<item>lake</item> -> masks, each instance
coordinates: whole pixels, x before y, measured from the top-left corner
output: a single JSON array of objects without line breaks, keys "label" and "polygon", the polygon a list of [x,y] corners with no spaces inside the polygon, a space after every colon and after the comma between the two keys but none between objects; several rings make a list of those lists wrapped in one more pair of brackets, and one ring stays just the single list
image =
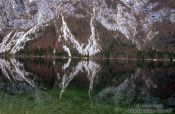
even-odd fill
[{"label": "lake", "polygon": [[123,114],[127,113],[131,114],[142,113],[174,113],[175,105],[175,62],[165,61],[141,61],[131,60],[109,59],[94,59],[86,60],[78,58],[39,58],[10,58],[6,59],[0,58],[0,114],[118,114],[122,113]]}]

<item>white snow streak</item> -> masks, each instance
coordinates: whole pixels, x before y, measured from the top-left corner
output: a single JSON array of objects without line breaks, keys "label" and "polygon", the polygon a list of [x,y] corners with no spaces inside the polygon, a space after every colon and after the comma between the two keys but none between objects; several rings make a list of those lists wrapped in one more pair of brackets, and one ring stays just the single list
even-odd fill
[{"label": "white snow streak", "polygon": [[35,33],[35,32],[39,27],[39,25],[36,25],[36,26],[32,28],[26,32],[21,32],[17,31],[13,34],[15,35],[12,35],[13,31],[12,31],[5,37],[0,45],[0,50],[1,54],[3,52],[10,51],[10,53],[14,54],[24,48],[26,42],[30,40],[33,40],[34,38],[35,37],[30,37],[30,39],[28,35],[33,34],[31,33]]},{"label": "white snow streak", "polygon": [[35,38],[29,38],[28,35],[30,35],[30,34],[35,32],[39,27],[39,25],[37,25],[35,26],[28,31],[22,35],[16,40],[15,44],[11,50],[11,54],[12,52],[13,54],[19,51],[24,48],[26,42],[31,40]]},{"label": "white snow streak", "polygon": [[[79,43],[71,32],[71,31],[67,25],[65,21],[63,14],[62,16],[62,20],[63,24],[61,28],[62,33],[63,33],[62,37],[63,37],[65,41],[70,43],[73,44],[73,45],[81,55],[87,55],[91,56],[96,54],[96,53],[100,52],[101,48],[98,44],[96,40],[95,30],[94,23],[93,25],[95,18],[95,8],[93,11],[94,14],[90,22],[91,31],[91,35],[88,41],[88,44],[84,47],[85,44],[81,44]],[[68,53],[67,49],[66,50]],[[65,50],[65,47],[64,48]]]},{"label": "white snow streak", "polygon": [[69,48],[65,45],[63,47],[64,51],[66,51],[67,52],[69,57],[71,57],[71,53]]}]

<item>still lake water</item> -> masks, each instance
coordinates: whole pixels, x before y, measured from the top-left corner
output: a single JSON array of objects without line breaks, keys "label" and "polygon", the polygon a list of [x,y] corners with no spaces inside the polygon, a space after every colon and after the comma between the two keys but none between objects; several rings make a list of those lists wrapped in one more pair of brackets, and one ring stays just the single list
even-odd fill
[{"label": "still lake water", "polygon": [[163,61],[164,62],[142,61],[138,61],[98,59],[92,60],[70,59],[54,59],[32,58],[13,58],[9,59],[0,59],[0,114],[71,114],[123,114],[128,113],[132,114],[141,113],[174,113],[175,105],[175,62]]}]

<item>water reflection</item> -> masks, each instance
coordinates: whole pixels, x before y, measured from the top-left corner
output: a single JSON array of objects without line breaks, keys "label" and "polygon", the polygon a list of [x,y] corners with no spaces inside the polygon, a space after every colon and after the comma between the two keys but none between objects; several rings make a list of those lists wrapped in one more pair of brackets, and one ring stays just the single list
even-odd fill
[{"label": "water reflection", "polygon": [[[97,78],[97,74],[100,70],[100,65],[96,63],[95,62],[90,60],[91,61],[80,61],[76,66],[71,68],[71,69],[72,70],[68,69],[70,65],[71,59],[69,59],[67,63],[64,64],[62,68],[64,72],[63,76],[61,76],[58,78],[62,77],[61,79],[61,83],[59,84],[61,89],[60,99],[65,89],[70,83],[74,78],[76,75],[82,72],[83,73],[87,73],[87,75],[86,75],[89,80],[90,84],[89,85],[89,97],[90,95],[91,90],[92,92],[93,87],[93,83],[95,78]],[[56,75],[59,76],[59,73]]]},{"label": "water reflection", "polygon": [[1,71],[0,80],[0,87],[1,91],[5,91],[7,93],[11,93],[15,94],[20,93],[33,93],[38,90],[42,90],[51,89],[55,87],[60,89],[60,93],[59,98],[64,97],[64,93],[67,88],[80,88],[87,91],[88,96],[95,102],[111,104],[117,106],[128,106],[128,107],[140,104],[160,104],[165,107],[169,107],[174,108],[175,106],[175,64],[168,62],[162,62],[128,61],[106,60],[89,60],[67,59],[49,59],[33,58],[29,59],[21,58],[16,59],[12,58],[8,60],[0,59],[0,67]]},{"label": "water reflection", "polygon": [[[132,106],[130,107],[136,106],[139,104],[143,105],[148,105],[148,107],[151,105],[160,105],[164,107],[162,108],[169,107],[173,107],[174,109],[175,103],[175,84],[174,86],[175,78],[175,67],[170,65],[165,66],[157,66],[154,68],[144,67],[140,68],[136,68],[133,73],[130,74],[130,76],[123,78],[124,77],[119,77],[123,80],[118,83],[119,78],[114,81],[116,85],[110,86],[103,89],[96,96],[96,100],[99,101],[105,101],[105,102],[114,104],[118,106]],[[126,75],[121,73],[120,76],[124,75]],[[120,72],[119,70],[118,73]]]},{"label": "water reflection", "polygon": [[11,59],[8,61],[0,59],[0,67],[2,71],[2,72],[8,79],[8,80],[12,81],[10,80],[19,81],[24,81],[31,85],[32,86],[34,86],[32,81],[31,80],[26,78],[27,76],[28,78],[29,72],[25,71],[24,66],[23,68],[23,64],[22,64],[15,59]]},{"label": "water reflection", "polygon": [[[19,84],[23,84],[25,85],[19,87],[29,88],[33,88],[34,89],[39,88],[40,85],[38,84],[40,79],[38,78],[44,78],[47,80],[54,78],[54,80],[59,86],[61,90],[60,97],[60,99],[62,95],[65,90],[69,85],[70,83],[78,74],[83,73],[83,77],[88,79],[89,81],[89,95],[93,88],[94,79],[97,78],[97,74],[100,70],[100,65],[93,61],[87,61],[83,60],[77,63],[70,67],[71,59],[69,59],[63,64],[56,65],[56,61],[54,59],[53,64],[54,65],[50,65],[49,63],[42,62],[42,64],[35,62],[35,60],[27,61],[26,65],[26,69],[23,63],[18,60],[14,58],[13,59],[7,60],[4,59],[0,59],[0,68],[2,72],[0,72],[4,75],[0,77],[3,78],[1,81],[2,82],[7,79],[8,80],[7,82],[9,86],[12,82],[17,85]],[[15,90],[14,87],[10,87],[13,88],[9,90],[12,90],[8,92],[13,93],[21,88]],[[7,87],[3,87],[1,88],[5,88]],[[28,71],[26,70],[27,68],[28,70]],[[84,76],[85,74],[86,76],[86,77]],[[42,76],[40,77],[37,76]]]},{"label": "water reflection", "polygon": [[[1,80],[0,87],[1,89],[5,89],[5,91],[7,91],[11,93],[16,93],[17,90],[32,90],[32,89],[35,85],[33,81],[29,78],[31,74],[31,73],[26,71],[24,68],[23,64],[18,61],[17,60],[13,58],[14,59],[7,60],[9,61],[2,59],[0,59],[0,65],[1,73],[2,75],[3,73],[3,77],[1,74],[0,80]],[[26,88],[26,86],[28,86],[29,84],[29,87]]]}]

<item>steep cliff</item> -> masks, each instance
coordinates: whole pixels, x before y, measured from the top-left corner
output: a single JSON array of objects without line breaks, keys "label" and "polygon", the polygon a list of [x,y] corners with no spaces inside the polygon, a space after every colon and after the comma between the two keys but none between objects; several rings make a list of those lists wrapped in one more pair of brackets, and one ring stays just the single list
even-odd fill
[{"label": "steep cliff", "polygon": [[131,57],[134,56],[135,52],[149,50],[158,52],[175,53],[175,3],[171,0],[162,1],[164,0],[0,0],[0,37],[1,41],[0,48],[1,53],[7,52],[13,54],[19,53],[22,54],[45,54],[45,53],[58,55],[79,56],[101,56],[114,57],[127,56]]}]

